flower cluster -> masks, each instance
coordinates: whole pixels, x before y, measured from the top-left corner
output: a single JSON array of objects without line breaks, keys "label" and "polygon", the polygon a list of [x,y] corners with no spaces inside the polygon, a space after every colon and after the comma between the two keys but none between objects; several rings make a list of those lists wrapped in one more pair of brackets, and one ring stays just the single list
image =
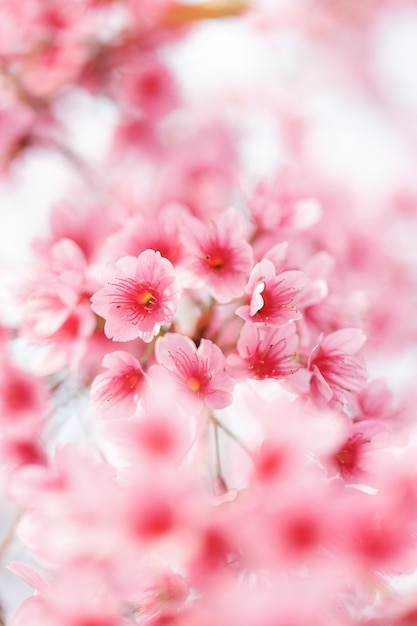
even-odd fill
[{"label": "flower cluster", "polygon": [[[378,74],[370,49],[401,3],[401,17],[417,20],[413,0],[351,3],[316,0],[272,3],[225,0],[188,3],[171,0],[7,0],[0,5],[0,89],[7,104],[0,113],[0,170],[7,185],[44,150],[60,155],[78,181],[50,211],[50,230],[33,241],[31,263],[13,294],[20,315],[11,323],[0,318],[0,513],[17,515],[0,537],[0,553],[9,590],[20,577],[34,592],[18,598],[0,589],[0,603],[11,626],[249,626],[404,626],[417,622],[415,591],[400,593],[395,578],[411,575],[417,569],[417,474],[413,436],[416,397],[412,388],[401,391],[379,376],[383,365],[400,359],[417,338],[413,280],[415,260],[406,245],[417,216],[417,195],[405,165],[374,193],[334,175],[333,154],[319,155],[320,121],[315,114],[325,94],[335,98],[347,90],[389,123],[411,155],[415,149],[413,123],[402,119],[401,102],[378,89]],[[277,40],[283,47],[290,31],[307,51],[306,69],[288,68],[290,89],[275,67],[262,83],[217,92],[210,102],[192,98],[170,54],[198,39],[208,21],[225,19],[224,29],[244,29],[245,37],[275,54]],[[71,125],[85,102],[111,111],[108,150],[91,158],[71,142]],[[264,120],[283,157],[268,176],[256,170],[257,153],[246,155],[254,118]]]}]

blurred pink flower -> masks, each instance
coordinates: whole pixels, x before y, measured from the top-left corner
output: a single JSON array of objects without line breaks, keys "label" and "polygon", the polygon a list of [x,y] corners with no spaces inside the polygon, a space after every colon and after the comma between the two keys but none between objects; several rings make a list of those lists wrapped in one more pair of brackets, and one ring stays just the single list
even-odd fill
[{"label": "blurred pink flower", "polygon": [[3,437],[7,435],[14,438],[31,437],[36,434],[45,418],[45,414],[48,396],[44,382],[36,378],[32,374],[17,367],[6,358],[0,358],[0,425]]},{"label": "blurred pink flower", "polygon": [[333,399],[342,403],[347,400],[347,393],[357,393],[363,390],[366,384],[367,374],[360,357],[355,355],[365,342],[366,338],[362,331],[356,328],[345,328],[329,334],[314,347],[309,358],[308,367],[313,374],[311,381],[311,389],[313,396],[322,397],[327,401]]},{"label": "blurred pink flower", "polygon": [[108,354],[104,357],[102,365],[108,370],[98,375],[94,380],[92,384],[91,391],[92,400],[96,406],[100,416],[113,418],[120,417],[129,417],[135,413],[137,406],[137,396],[144,382],[144,373],[140,364],[130,353],[120,350]]}]

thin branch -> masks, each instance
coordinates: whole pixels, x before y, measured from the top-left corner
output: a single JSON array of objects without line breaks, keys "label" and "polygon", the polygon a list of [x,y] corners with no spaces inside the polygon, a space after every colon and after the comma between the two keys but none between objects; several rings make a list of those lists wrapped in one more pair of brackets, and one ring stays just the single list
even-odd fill
[{"label": "thin branch", "polygon": [[214,425],[223,430],[223,432],[229,436],[232,440],[236,442],[238,446],[242,448],[242,450],[253,460],[253,454],[251,450],[245,445],[237,435],[221,422],[214,415],[210,415],[210,419]]},{"label": "thin branch", "polygon": [[[2,561],[6,554],[14,539],[15,535],[16,528],[21,518],[22,515],[19,511],[19,513],[14,520],[9,529],[0,546],[0,561]],[[1,621],[0,625],[1,626]]]}]

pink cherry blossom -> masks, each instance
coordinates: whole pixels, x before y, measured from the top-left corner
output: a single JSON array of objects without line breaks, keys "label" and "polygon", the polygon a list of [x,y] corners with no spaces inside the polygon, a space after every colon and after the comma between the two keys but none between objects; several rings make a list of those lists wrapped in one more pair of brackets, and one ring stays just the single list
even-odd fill
[{"label": "pink cherry blossom", "polygon": [[136,61],[132,63],[132,67],[126,67],[124,72],[119,76],[118,83],[116,87],[116,96],[118,100],[122,100],[125,107],[133,109],[136,113],[143,114],[149,117],[158,117],[169,112],[175,105],[178,99],[176,86],[173,77],[167,68],[153,56],[149,55],[149,57],[142,58],[140,65]]},{"label": "pink cherry blossom", "polygon": [[213,296],[218,302],[226,303],[243,294],[249,272],[252,266],[252,251],[250,245],[244,240],[245,228],[245,223],[242,215],[235,208],[230,208],[221,215],[216,221],[207,225],[195,219],[187,218],[184,223],[184,233],[185,257],[182,265],[192,277],[186,285],[198,287],[204,285],[208,286]]},{"label": "pink cherry blossom", "polygon": [[181,393],[180,404],[188,411],[198,414],[204,403],[209,407],[215,409],[222,408],[231,404],[233,384],[232,380],[224,370],[225,358],[220,348],[211,341],[206,339],[202,339],[198,349],[190,338],[176,333],[170,333],[163,337],[159,338],[155,348],[156,360],[175,380]]},{"label": "pink cherry blossom", "polygon": [[360,356],[356,354],[365,342],[366,338],[362,331],[356,328],[345,328],[329,334],[316,345],[310,356],[308,366],[313,375],[311,383],[313,395],[321,396],[327,401],[333,399],[342,403],[347,400],[348,393],[358,393],[365,387],[367,376],[366,371],[361,361]]},{"label": "pink cherry blossom", "polygon": [[33,337],[48,337],[57,331],[79,307],[84,299],[87,282],[86,272],[87,268],[86,260],[82,251],[76,243],[70,239],[64,238],[59,240],[46,250],[32,270],[32,278],[21,291],[24,298],[24,319],[23,324],[24,332]]},{"label": "pink cherry blossom", "polygon": [[0,423],[3,435],[7,435],[13,438],[28,438],[33,436],[38,432],[45,417],[48,395],[43,381],[35,378],[30,372],[26,372],[15,365],[9,359],[2,357],[0,361]]},{"label": "pink cherry blossom", "polygon": [[105,247],[102,253],[105,258],[116,260],[122,256],[137,255],[149,248],[160,252],[161,256],[167,258],[175,267],[184,255],[184,250],[178,236],[178,224],[183,215],[189,217],[189,213],[182,205],[175,203],[169,203],[159,207],[147,207],[129,219],[122,227],[107,238]]},{"label": "pink cherry blossom", "polygon": [[296,357],[296,352],[298,341],[295,325],[290,323],[286,326],[277,328],[269,327],[265,329],[254,324],[246,323],[242,330],[237,343],[238,354],[232,354],[227,357],[227,371],[237,377],[251,376],[258,379],[277,378],[284,378],[294,373],[298,368]]},{"label": "pink cherry blossom", "polygon": [[249,304],[239,307],[236,311],[237,315],[250,322],[272,326],[283,326],[293,321],[301,319],[302,315],[296,306],[302,295],[302,290],[308,287],[310,283],[309,279],[302,271],[290,270],[277,274],[275,266],[270,260],[265,258],[252,269],[246,289],[246,293],[250,296]]},{"label": "pink cherry blossom", "polygon": [[162,325],[172,323],[180,298],[180,286],[176,277],[172,264],[159,253],[150,249],[143,252],[136,258],[131,256],[123,257],[115,263],[108,266],[106,285],[91,297],[93,311],[105,319],[105,335],[115,341],[129,341],[139,337],[148,344],[159,332]]},{"label": "pink cherry blossom", "polygon": [[108,370],[97,376],[92,383],[91,391],[92,399],[95,404],[100,415],[104,417],[115,418],[121,416],[126,418],[134,414],[137,407],[137,397],[144,383],[145,377],[139,361],[127,352],[119,350],[108,354],[104,357],[102,365]]},{"label": "pink cherry blossom", "polygon": [[[417,149],[415,126],[416,94],[403,81],[414,74],[413,55],[408,54],[417,21],[415,0],[344,1],[150,0],[0,0],[0,14],[0,197],[16,229],[16,253],[24,252],[32,224],[38,233],[31,252],[18,269],[23,276],[16,316],[8,320],[9,297],[16,293],[13,258],[1,258],[0,382],[0,556],[12,573],[34,588],[33,598],[1,576],[0,622],[16,626],[357,626],[405,626],[417,621],[414,581],[396,580],[417,570],[417,489],[414,379],[417,330],[415,307],[417,188],[414,166]],[[38,205],[49,211],[49,234],[35,212]],[[31,216],[14,208],[14,191]],[[3,298],[3,269],[12,276]],[[54,196],[65,179],[70,183],[57,201]],[[388,376],[368,382],[364,358],[372,376]],[[222,57],[222,46],[237,53]],[[227,73],[219,82],[218,63]],[[235,56],[244,72],[233,70]]]}]

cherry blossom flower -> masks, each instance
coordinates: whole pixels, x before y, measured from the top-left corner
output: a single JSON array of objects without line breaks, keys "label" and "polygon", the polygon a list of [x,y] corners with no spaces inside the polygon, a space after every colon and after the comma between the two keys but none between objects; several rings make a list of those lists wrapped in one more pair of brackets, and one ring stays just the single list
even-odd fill
[{"label": "cherry blossom flower", "polygon": [[246,323],[241,332],[237,345],[238,354],[230,354],[227,358],[227,371],[237,377],[249,376],[260,379],[275,378],[286,378],[295,372],[298,368],[296,357],[296,352],[298,341],[295,325],[290,323],[286,326],[277,328],[269,327],[265,329],[254,324]]},{"label": "cherry blossom flower", "polygon": [[159,253],[150,249],[141,253],[137,258],[130,256],[124,257],[107,267],[107,278],[106,285],[92,296],[92,310],[105,319],[104,329],[106,336],[116,341],[129,341],[139,337],[148,344],[159,332],[162,325],[172,323],[180,298],[180,286],[176,277],[172,264]]},{"label": "cherry blossom flower", "polygon": [[119,76],[118,80],[116,96],[119,100],[124,100],[125,106],[130,107],[137,113],[143,112],[147,117],[158,117],[169,112],[175,105],[178,99],[176,85],[173,77],[167,68],[153,56],[149,55],[149,57],[142,58],[139,65],[136,61],[132,67],[126,67],[124,72]]},{"label": "cherry blossom flower", "polygon": [[92,383],[91,392],[93,402],[96,404],[99,414],[103,417],[115,418],[121,416],[125,418],[129,417],[135,413],[137,406],[137,396],[144,384],[145,376],[139,361],[127,352],[119,350],[108,354],[104,357],[102,365],[108,370],[97,376]]},{"label": "cherry blossom flower", "polygon": [[[0,175],[24,172],[6,184],[25,182],[40,149],[60,154],[60,165],[78,179],[50,215],[50,232],[34,242],[34,255],[20,300],[21,323],[0,320],[0,492],[0,518],[7,523],[9,506],[19,508],[17,526],[2,529],[1,557],[18,547],[9,543],[16,535],[35,566],[13,563],[8,569],[34,588],[35,595],[10,614],[15,594],[0,590],[0,621],[15,626],[228,626],[324,626],[402,626],[417,620],[414,594],[393,589],[392,575],[416,571],[417,491],[414,438],[415,392],[396,388],[397,358],[414,350],[417,326],[413,310],[416,184],[406,180],[416,149],[410,99],[406,103],[390,73],[402,59],[407,76],[407,62],[391,30],[401,20],[413,30],[413,0],[273,2],[237,0],[6,0],[0,1]],[[181,66],[202,31],[204,42],[217,27],[194,28],[194,23],[236,16],[253,6],[257,7],[236,28],[255,45],[250,64],[272,44],[283,49],[284,67],[264,67],[251,85],[237,77],[213,92],[181,75]],[[333,164],[332,138],[340,116],[330,108],[335,100],[354,130],[362,131],[372,116],[370,139],[388,138],[368,173],[361,148],[364,133],[356,132],[360,172],[351,171],[345,144]],[[390,380],[368,382],[362,352],[365,332],[371,371],[384,365],[381,354],[388,350]],[[27,349],[22,340],[30,340],[39,379],[18,362]],[[104,134],[82,137],[86,113]],[[228,20],[219,26],[230,43]],[[388,44],[388,54],[380,54],[380,40]],[[412,386],[412,366],[403,369]]]},{"label": "cherry blossom flower", "polygon": [[232,400],[233,381],[224,370],[225,358],[220,348],[211,341],[206,339],[202,339],[198,349],[190,338],[176,333],[170,333],[158,339],[155,348],[156,360],[175,380],[181,393],[179,403],[186,410],[192,413],[199,413],[204,403],[209,407],[215,409],[222,408],[230,404]]},{"label": "cherry blossom flower", "polygon": [[357,353],[367,339],[360,329],[354,328],[345,328],[329,334],[316,345],[310,355],[308,367],[313,374],[311,382],[312,392],[316,397],[322,396],[327,401],[333,399],[341,403],[346,402],[348,393],[357,393],[364,389],[367,377],[366,371]]},{"label": "cherry blossom flower", "polygon": [[231,186],[236,174],[237,164],[236,150],[230,129],[215,118],[211,123],[188,130],[185,140],[175,146],[175,159],[169,161],[164,169],[164,177],[162,187],[162,200],[178,202],[185,205],[195,216],[205,220],[219,216],[223,213],[225,206],[229,206]]},{"label": "cherry blossom flower", "polygon": [[185,285],[196,287],[207,285],[217,302],[226,303],[243,294],[249,272],[252,266],[252,251],[250,245],[244,240],[245,228],[245,223],[242,215],[235,208],[231,208],[219,216],[217,220],[207,225],[195,219],[187,218],[184,224],[184,234],[185,256],[182,266],[191,274],[191,280]]},{"label": "cherry blossom flower", "polygon": [[246,289],[246,293],[251,297],[248,305],[243,305],[236,310],[236,314],[249,322],[272,326],[283,326],[293,321],[301,319],[302,315],[297,308],[297,304],[301,297],[302,290],[308,287],[310,282],[304,272],[296,270],[290,270],[277,274],[275,266],[270,260],[265,258],[252,269]]},{"label": "cherry blossom flower", "polygon": [[347,439],[334,454],[333,461],[343,478],[350,478],[360,473],[361,471],[361,461],[365,448],[372,441],[361,432],[356,432]]},{"label": "cherry blossom flower", "polygon": [[35,378],[32,374],[17,367],[7,358],[0,358],[0,422],[3,435],[11,435],[18,438],[34,436],[44,419],[48,395],[43,381]]},{"label": "cherry blossom flower", "polygon": [[86,275],[87,265],[83,252],[75,242],[70,239],[64,238],[54,243],[46,252],[33,269],[32,280],[27,282],[22,292],[24,299],[24,315],[23,326],[24,332],[33,338],[37,336],[43,338],[48,337],[57,331],[79,307],[84,297],[87,279]]},{"label": "cherry blossom flower", "polygon": [[178,237],[178,224],[183,214],[189,217],[189,212],[181,205],[177,203],[169,203],[159,207],[152,207],[151,211],[144,210],[130,218],[121,228],[107,238],[105,247],[102,253],[104,258],[116,260],[122,256],[136,256],[147,249],[151,249],[160,252],[161,256],[167,259],[176,267],[184,254],[184,250]]}]

